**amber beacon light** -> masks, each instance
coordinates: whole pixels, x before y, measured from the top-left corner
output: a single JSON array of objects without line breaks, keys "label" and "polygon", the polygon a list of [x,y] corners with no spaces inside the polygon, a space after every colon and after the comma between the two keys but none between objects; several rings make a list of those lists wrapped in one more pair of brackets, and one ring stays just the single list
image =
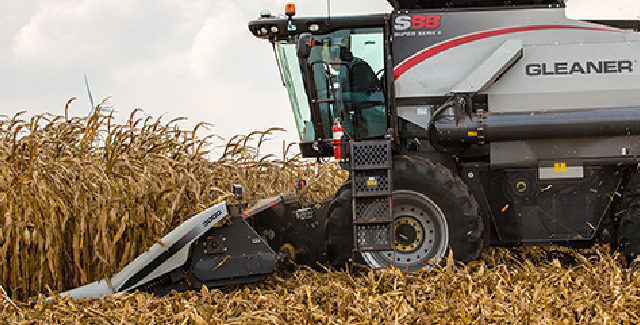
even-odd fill
[{"label": "amber beacon light", "polygon": [[293,3],[287,3],[285,6],[285,15],[286,15],[290,18],[294,16],[295,16],[296,12],[295,4]]}]

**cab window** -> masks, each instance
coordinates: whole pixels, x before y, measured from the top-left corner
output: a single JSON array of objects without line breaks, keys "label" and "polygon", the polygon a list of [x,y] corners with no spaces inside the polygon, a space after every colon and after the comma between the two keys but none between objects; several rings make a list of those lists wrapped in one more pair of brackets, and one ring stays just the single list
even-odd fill
[{"label": "cab window", "polygon": [[387,129],[386,106],[384,91],[384,51],[383,32],[382,28],[360,28],[354,29],[341,30],[325,35],[314,36],[314,46],[311,51],[310,62],[321,113],[324,137],[329,138],[334,118],[338,115],[336,103],[322,101],[336,96],[338,105],[342,105],[344,113],[344,126],[347,133],[358,139],[383,136]]}]

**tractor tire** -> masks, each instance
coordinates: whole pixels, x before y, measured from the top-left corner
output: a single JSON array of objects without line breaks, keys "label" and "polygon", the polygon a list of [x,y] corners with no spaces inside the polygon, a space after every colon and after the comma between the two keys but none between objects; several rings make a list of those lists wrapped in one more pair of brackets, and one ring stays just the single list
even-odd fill
[{"label": "tractor tire", "polygon": [[479,206],[470,193],[466,184],[446,167],[421,157],[404,155],[394,157],[393,166],[393,203],[394,227],[396,227],[395,251],[367,252],[363,253],[364,260],[372,267],[383,267],[393,264],[404,270],[413,271],[431,267],[434,259],[445,257],[452,251],[455,260],[466,262],[478,259],[483,248],[483,236],[484,226]]},{"label": "tractor tire", "polygon": [[351,182],[347,180],[337,192],[330,204],[328,217],[325,222],[325,244],[326,264],[331,267],[340,270],[344,269],[348,264],[352,258],[353,244],[352,202],[352,191]]},{"label": "tractor tire", "polygon": [[640,177],[634,177],[630,182],[623,195],[622,202],[623,212],[618,231],[618,249],[625,257],[628,263],[630,263],[636,259],[640,253]]}]

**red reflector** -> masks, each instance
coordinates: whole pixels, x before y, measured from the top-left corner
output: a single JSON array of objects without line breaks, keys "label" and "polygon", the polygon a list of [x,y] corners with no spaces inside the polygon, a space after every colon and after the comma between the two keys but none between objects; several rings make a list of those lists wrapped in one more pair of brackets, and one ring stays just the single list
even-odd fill
[{"label": "red reflector", "polygon": [[502,208],[501,212],[503,213],[507,211],[509,207],[509,204],[507,204]]}]

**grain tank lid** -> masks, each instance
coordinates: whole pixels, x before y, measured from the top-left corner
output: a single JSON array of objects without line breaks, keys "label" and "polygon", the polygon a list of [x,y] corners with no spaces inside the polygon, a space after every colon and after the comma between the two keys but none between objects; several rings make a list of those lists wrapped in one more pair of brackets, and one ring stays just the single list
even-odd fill
[{"label": "grain tank lid", "polygon": [[392,5],[395,10],[408,9],[426,9],[449,8],[490,7],[500,7],[527,6],[550,5],[564,5],[564,0],[386,0]]}]

